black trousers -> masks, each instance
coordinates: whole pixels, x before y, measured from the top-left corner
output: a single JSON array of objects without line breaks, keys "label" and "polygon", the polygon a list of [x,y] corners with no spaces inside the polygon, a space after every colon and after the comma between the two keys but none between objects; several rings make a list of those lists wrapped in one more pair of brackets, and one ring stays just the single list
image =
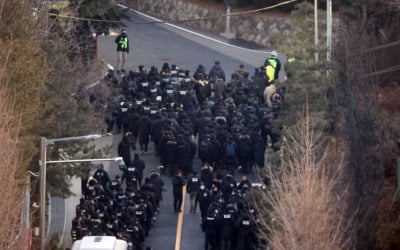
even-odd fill
[{"label": "black trousers", "polygon": [[211,249],[212,250],[218,250],[218,239],[215,234],[211,234],[207,233],[205,235],[205,250],[209,250],[209,245]]},{"label": "black trousers", "polygon": [[[164,165],[164,171],[168,171],[167,174],[172,177],[176,172],[176,163],[167,163],[165,167]],[[168,169],[168,170],[166,169],[167,167]]]},{"label": "black trousers", "polygon": [[173,201],[174,210],[175,212],[179,212],[181,208],[183,196],[182,192],[175,192],[173,193],[174,203]]},{"label": "black trousers", "polygon": [[106,121],[107,129],[107,133],[109,133],[113,132],[114,125],[114,121],[115,122],[113,118],[106,118],[105,121]]},{"label": "black trousers", "polygon": [[140,144],[140,150],[146,152],[147,152],[148,148],[148,143],[144,143],[146,144]]},{"label": "black trousers", "polygon": [[207,202],[207,204],[205,203],[201,203],[200,201],[199,205],[202,219],[204,219],[207,214],[208,209],[209,205]]},{"label": "black trousers", "polygon": [[229,237],[225,238],[222,238],[221,241],[221,249],[224,250],[230,250],[232,246],[231,238]]}]

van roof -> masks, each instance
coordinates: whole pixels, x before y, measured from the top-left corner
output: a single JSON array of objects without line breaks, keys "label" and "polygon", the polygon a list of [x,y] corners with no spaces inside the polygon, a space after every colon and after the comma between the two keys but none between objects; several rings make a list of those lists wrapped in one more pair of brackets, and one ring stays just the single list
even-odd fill
[{"label": "van roof", "polygon": [[87,237],[84,237],[81,242],[79,249],[80,250],[110,250],[114,249],[117,240],[116,237],[112,236],[91,236]]}]

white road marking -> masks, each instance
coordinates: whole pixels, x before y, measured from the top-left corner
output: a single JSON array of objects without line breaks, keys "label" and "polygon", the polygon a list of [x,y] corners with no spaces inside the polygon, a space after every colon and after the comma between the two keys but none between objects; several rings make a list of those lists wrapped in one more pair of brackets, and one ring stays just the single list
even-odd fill
[{"label": "white road marking", "polygon": [[[108,70],[99,80],[93,83],[86,87],[86,89],[92,88],[93,87],[100,83],[100,81],[104,79],[105,75],[106,77],[108,73]],[[113,65],[107,64],[108,69],[113,70],[114,70],[114,67],[112,66]]]},{"label": "white road marking", "polygon": [[[255,53],[266,54],[270,54],[271,52],[270,51],[266,51],[254,50],[245,48],[227,43],[211,37],[201,34],[185,28],[180,27],[176,25],[169,23],[161,23],[163,24],[179,30],[185,31],[186,32],[215,42],[227,46]],[[116,5],[124,9],[128,9],[140,15],[152,20],[159,22],[163,22],[163,20],[153,17],[141,12],[134,9],[128,7],[122,4],[119,3]]]}]

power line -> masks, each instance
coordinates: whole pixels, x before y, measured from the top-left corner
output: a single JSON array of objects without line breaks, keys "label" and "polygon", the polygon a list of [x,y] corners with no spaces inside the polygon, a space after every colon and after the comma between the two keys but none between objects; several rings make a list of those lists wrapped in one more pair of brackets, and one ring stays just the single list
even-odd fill
[{"label": "power line", "polygon": [[[182,20],[170,21],[159,21],[137,22],[131,22],[131,24],[156,24],[177,23],[183,23],[199,21],[205,20],[209,20],[227,17],[228,16],[237,16],[247,14],[269,10],[274,8],[292,3],[297,1],[299,0],[289,0],[274,5],[252,10],[247,11],[230,13],[229,15],[225,14],[217,16],[209,17],[203,17],[199,18]],[[50,16],[53,16],[62,18],[66,18],[85,21],[99,22],[114,23],[122,23],[122,21],[112,20],[105,20],[86,18],[77,17],[73,16],[69,16],[56,14],[51,14],[49,13]]]},{"label": "power line", "polygon": [[133,24],[154,24],[173,23],[183,23],[199,21],[223,18],[229,16],[236,16],[253,13],[268,10],[291,3],[298,1],[299,0],[290,0],[283,2],[270,6],[253,10],[240,12],[235,12],[233,13],[210,17],[203,17],[199,18],[182,20],[172,21],[161,21],[141,22],[133,22]]},{"label": "power line", "polygon": [[368,52],[381,49],[389,47],[395,46],[400,44],[400,40],[397,41],[393,42],[392,42],[378,46],[365,50],[365,52]]},{"label": "power line", "polygon": [[381,70],[371,73],[367,76],[370,76],[379,75],[393,72],[398,71],[400,70],[400,65],[397,65],[395,66]]},{"label": "power line", "polygon": [[50,13],[47,15],[63,18],[67,18],[76,20],[89,21],[96,22],[100,22],[117,23],[122,23],[122,21],[116,20],[104,20],[98,19],[84,18],[72,16],[69,16],[57,14]]}]

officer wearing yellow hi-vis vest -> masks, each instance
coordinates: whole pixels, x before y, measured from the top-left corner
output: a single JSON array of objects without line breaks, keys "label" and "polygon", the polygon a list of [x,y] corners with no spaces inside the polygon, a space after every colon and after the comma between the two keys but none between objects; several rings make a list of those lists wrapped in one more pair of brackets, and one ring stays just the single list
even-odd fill
[{"label": "officer wearing yellow hi-vis vest", "polygon": [[115,41],[117,44],[117,51],[118,59],[117,57],[118,70],[124,70],[125,66],[126,59],[129,52],[129,42],[127,34],[125,29],[123,29],[122,28],[121,33],[115,40]]},{"label": "officer wearing yellow hi-vis vest", "polygon": [[278,58],[278,55],[276,51],[272,51],[270,55],[266,60],[264,64],[265,68],[266,75],[268,78],[268,82],[270,83],[279,78],[279,72],[281,68],[281,64]]}]

